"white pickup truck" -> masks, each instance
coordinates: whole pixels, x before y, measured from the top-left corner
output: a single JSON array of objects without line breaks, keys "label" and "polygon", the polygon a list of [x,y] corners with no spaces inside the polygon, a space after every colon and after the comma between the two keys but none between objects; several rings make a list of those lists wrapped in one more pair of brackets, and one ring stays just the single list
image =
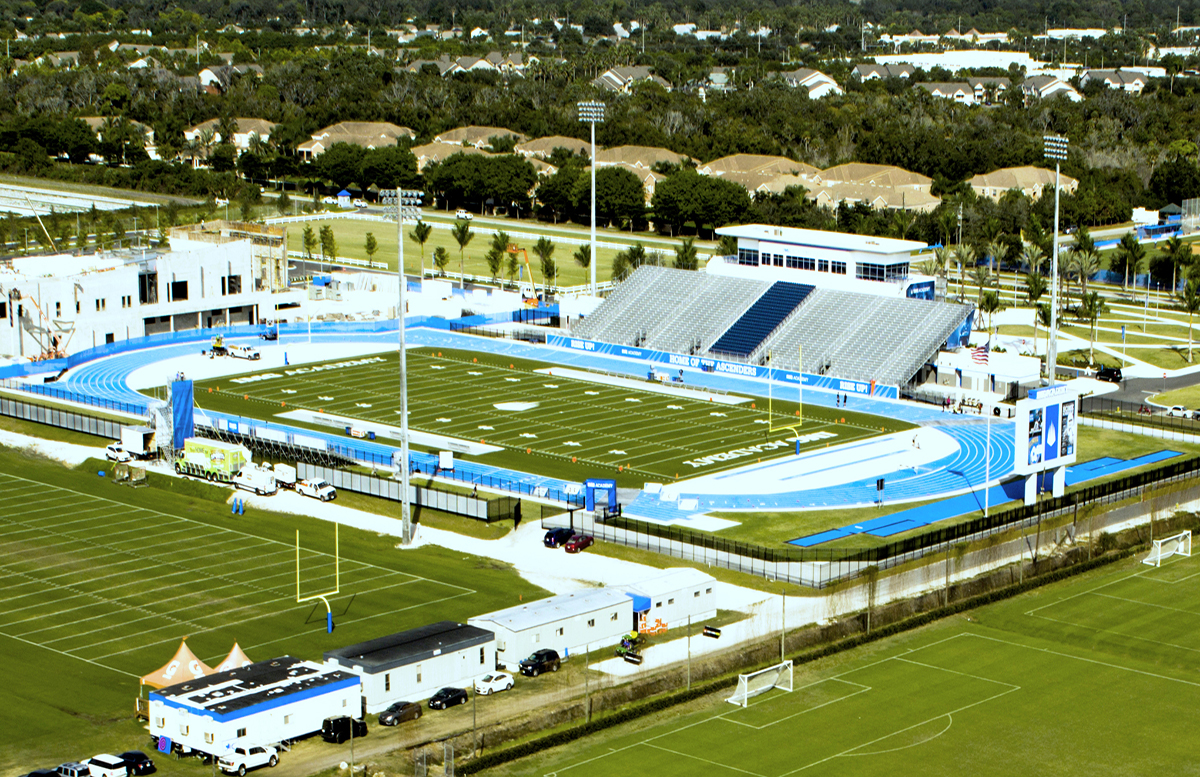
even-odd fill
[{"label": "white pickup truck", "polygon": [[278,489],[274,473],[270,468],[253,464],[244,465],[233,477],[232,482],[234,486],[261,495],[268,495],[275,494]]},{"label": "white pickup truck", "polygon": [[274,767],[279,761],[276,749],[270,746],[239,746],[219,759],[218,766],[224,772],[230,774],[237,773],[239,777],[244,776],[247,770],[265,766]]},{"label": "white pickup truck", "polygon": [[251,346],[239,345],[232,344],[227,346],[227,351],[228,355],[234,358],[240,358],[248,360],[258,360],[262,357],[258,349]]},{"label": "white pickup truck", "polygon": [[323,480],[302,480],[296,484],[296,489],[298,493],[324,501],[332,500],[336,498],[336,491],[334,487]]}]

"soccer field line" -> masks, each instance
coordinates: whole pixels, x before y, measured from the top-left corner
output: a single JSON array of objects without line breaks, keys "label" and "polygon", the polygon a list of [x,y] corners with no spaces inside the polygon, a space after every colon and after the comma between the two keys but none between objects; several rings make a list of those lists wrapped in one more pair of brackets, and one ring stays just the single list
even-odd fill
[{"label": "soccer field line", "polygon": [[859,689],[846,695],[777,719],[769,723],[759,726],[736,720],[731,717],[736,712],[730,712],[717,716],[721,719],[734,724],[759,731],[800,716],[849,699],[860,694],[873,690],[871,686],[856,683],[839,678],[831,677],[797,688],[792,692],[813,687],[831,681],[844,683],[858,688]]},{"label": "soccer field line", "polygon": [[1101,593],[1092,593],[1096,596],[1130,603],[1147,607],[1196,616],[1200,616],[1200,612],[1168,606],[1151,602],[1146,602],[1134,599]]},{"label": "soccer field line", "polygon": [[689,753],[678,751],[655,744],[647,742],[644,746],[670,753],[679,757],[701,762],[721,769],[742,774],[749,775],[753,777],[768,777],[760,773],[747,770],[721,763]]},{"label": "soccer field line", "polygon": [[1055,618],[1044,615],[1031,616],[1062,625],[1088,630],[1097,634],[1106,634],[1116,637],[1130,639],[1166,647],[1174,648],[1190,652],[1200,652],[1200,648],[1192,647],[1156,640],[1149,638],[1105,628],[1100,628],[1079,623],[1074,621]]},{"label": "soccer field line", "polygon": [[1141,572],[1134,572],[1118,576],[1097,586],[1045,604],[1027,611],[1023,614],[1027,616],[1033,616],[1041,610],[1064,603],[1123,581],[1136,576]]},{"label": "soccer field line", "polygon": [[896,656],[893,660],[899,661],[934,670],[941,671],[985,682],[1006,686],[1014,690],[1020,690],[1021,686],[1011,683],[991,679],[961,671],[916,661],[900,656]]},{"label": "soccer field line", "polygon": [[1200,682],[1193,681],[1147,671],[1100,660],[1071,654],[1042,647],[1028,645],[974,632],[963,632],[968,636],[1060,657],[1140,675],[1174,683],[1178,683],[1200,689]]},{"label": "soccer field line", "polygon": [[1133,575],[1149,582],[1154,582],[1169,585],[1174,585],[1188,581],[1200,575],[1200,571],[1195,572],[1178,579],[1172,580],[1164,579],[1153,574],[1162,568],[1182,562],[1191,557],[1185,557],[1175,556],[1161,563],[1160,568],[1142,570]]}]

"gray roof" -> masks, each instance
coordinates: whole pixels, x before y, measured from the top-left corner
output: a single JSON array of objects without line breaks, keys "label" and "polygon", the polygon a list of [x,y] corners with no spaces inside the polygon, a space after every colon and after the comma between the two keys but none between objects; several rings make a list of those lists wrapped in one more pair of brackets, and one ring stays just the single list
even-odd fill
[{"label": "gray roof", "polygon": [[496,635],[484,629],[451,621],[443,621],[338,649],[325,651],[324,656],[326,661],[335,660],[344,667],[360,666],[364,672],[370,674],[388,670],[426,660],[435,656],[468,648],[494,641]]},{"label": "gray roof", "polygon": [[594,612],[625,602],[631,602],[624,592],[611,588],[602,588],[554,596],[526,604],[478,616],[469,620],[476,622],[490,622],[514,632],[522,631],[557,622],[564,619]]},{"label": "gray roof", "polygon": [[360,683],[358,676],[343,671],[330,669],[289,656],[284,656],[189,680],[151,692],[151,698],[157,697],[193,709],[203,709],[219,721],[227,716],[238,717],[237,712],[286,696],[310,692],[314,689],[331,685],[339,687]]}]

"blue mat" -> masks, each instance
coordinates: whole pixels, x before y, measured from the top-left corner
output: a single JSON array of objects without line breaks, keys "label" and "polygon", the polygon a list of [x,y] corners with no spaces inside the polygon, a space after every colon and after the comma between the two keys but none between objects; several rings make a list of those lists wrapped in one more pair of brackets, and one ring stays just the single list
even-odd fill
[{"label": "blue mat", "polygon": [[[811,547],[834,540],[858,534],[867,534],[882,538],[894,536],[916,528],[981,510],[985,507],[985,493],[981,490],[931,504],[913,508],[851,525],[792,540],[788,544],[804,547]],[[1172,451],[1160,451],[1130,460],[1105,457],[1067,467],[1065,480],[1068,487],[1182,455]],[[1024,479],[1017,479],[988,488],[987,498],[991,508],[1024,499]],[[1050,475],[1045,473],[1040,484],[1040,491],[1050,490]]]}]

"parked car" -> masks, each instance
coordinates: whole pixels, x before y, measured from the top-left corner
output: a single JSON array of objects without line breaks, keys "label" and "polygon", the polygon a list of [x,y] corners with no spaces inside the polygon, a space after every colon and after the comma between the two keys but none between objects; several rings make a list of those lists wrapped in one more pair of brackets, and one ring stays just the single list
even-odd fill
[{"label": "parked car", "polygon": [[250,769],[258,768],[265,765],[271,767],[277,765],[279,759],[275,748],[268,746],[239,746],[219,759],[218,766],[224,773],[236,773],[241,777]]},{"label": "parked car", "polygon": [[90,777],[128,777],[128,771],[124,759],[110,754],[99,754],[88,760],[88,765]]},{"label": "parked car", "polygon": [[1167,412],[1168,417],[1186,418],[1190,418],[1192,415],[1188,409],[1180,405],[1174,405]]},{"label": "parked car", "polygon": [[338,198],[331,196],[326,196],[322,198],[322,203],[328,205],[338,205]]},{"label": "parked car", "polygon": [[105,450],[106,459],[118,462],[128,462],[132,460],[132,455],[124,449],[123,445],[119,442],[115,442],[108,445]]},{"label": "parked car", "polygon": [[567,553],[578,553],[595,543],[594,539],[591,535],[575,534],[566,543],[564,547]]},{"label": "parked car", "polygon": [[546,532],[543,542],[545,547],[552,548],[559,548],[574,536],[574,529],[566,528],[555,528]]},{"label": "parked car", "polygon": [[270,329],[260,334],[260,338],[266,341],[278,341],[278,331],[275,329]]},{"label": "parked car", "polygon": [[472,213],[464,209],[457,209],[455,216],[456,219],[461,220],[465,220],[470,221],[473,217]]},{"label": "parked car", "polygon": [[153,761],[143,751],[129,751],[119,754],[126,764],[127,770],[127,774],[136,777],[151,774],[156,771],[156,767]]},{"label": "parked car", "polygon": [[560,664],[559,654],[554,649],[541,649],[536,651],[527,658],[521,661],[519,665],[520,674],[535,677],[544,672],[551,671],[558,671]]},{"label": "parked car", "polygon": [[320,479],[314,480],[305,480],[299,481],[296,485],[296,491],[302,495],[318,499],[323,502],[332,500],[336,498],[336,489],[325,481]]},{"label": "parked car", "polygon": [[240,358],[248,360],[260,360],[261,354],[256,347],[232,344],[227,346],[227,351],[228,355],[234,358]]},{"label": "parked car", "polygon": [[495,672],[487,675],[482,678],[475,681],[474,688],[476,693],[482,695],[489,695],[495,692],[502,691],[506,691],[512,689],[514,682],[512,675],[504,672]]},{"label": "parked car", "polygon": [[1123,379],[1121,368],[1102,366],[1097,371],[1096,379],[1102,381],[1116,383],[1121,383]]},{"label": "parked car", "polygon": [[366,736],[368,732],[366,721],[362,719],[353,719],[347,715],[329,717],[323,720],[321,735],[323,740],[330,743],[341,744],[352,738],[361,738]]},{"label": "parked car", "polygon": [[446,709],[452,706],[466,704],[468,697],[466,690],[459,688],[448,687],[438,690],[430,699],[428,705],[431,709]]},{"label": "parked car", "polygon": [[353,200],[354,207],[359,208],[364,208],[368,207],[368,202],[361,198]]},{"label": "parked car", "polygon": [[61,777],[90,777],[90,770],[87,764],[76,762],[68,762],[58,766],[55,771]]},{"label": "parked car", "polygon": [[399,701],[392,704],[379,715],[379,725],[394,726],[406,721],[419,719],[424,711],[419,703],[404,701]]}]

